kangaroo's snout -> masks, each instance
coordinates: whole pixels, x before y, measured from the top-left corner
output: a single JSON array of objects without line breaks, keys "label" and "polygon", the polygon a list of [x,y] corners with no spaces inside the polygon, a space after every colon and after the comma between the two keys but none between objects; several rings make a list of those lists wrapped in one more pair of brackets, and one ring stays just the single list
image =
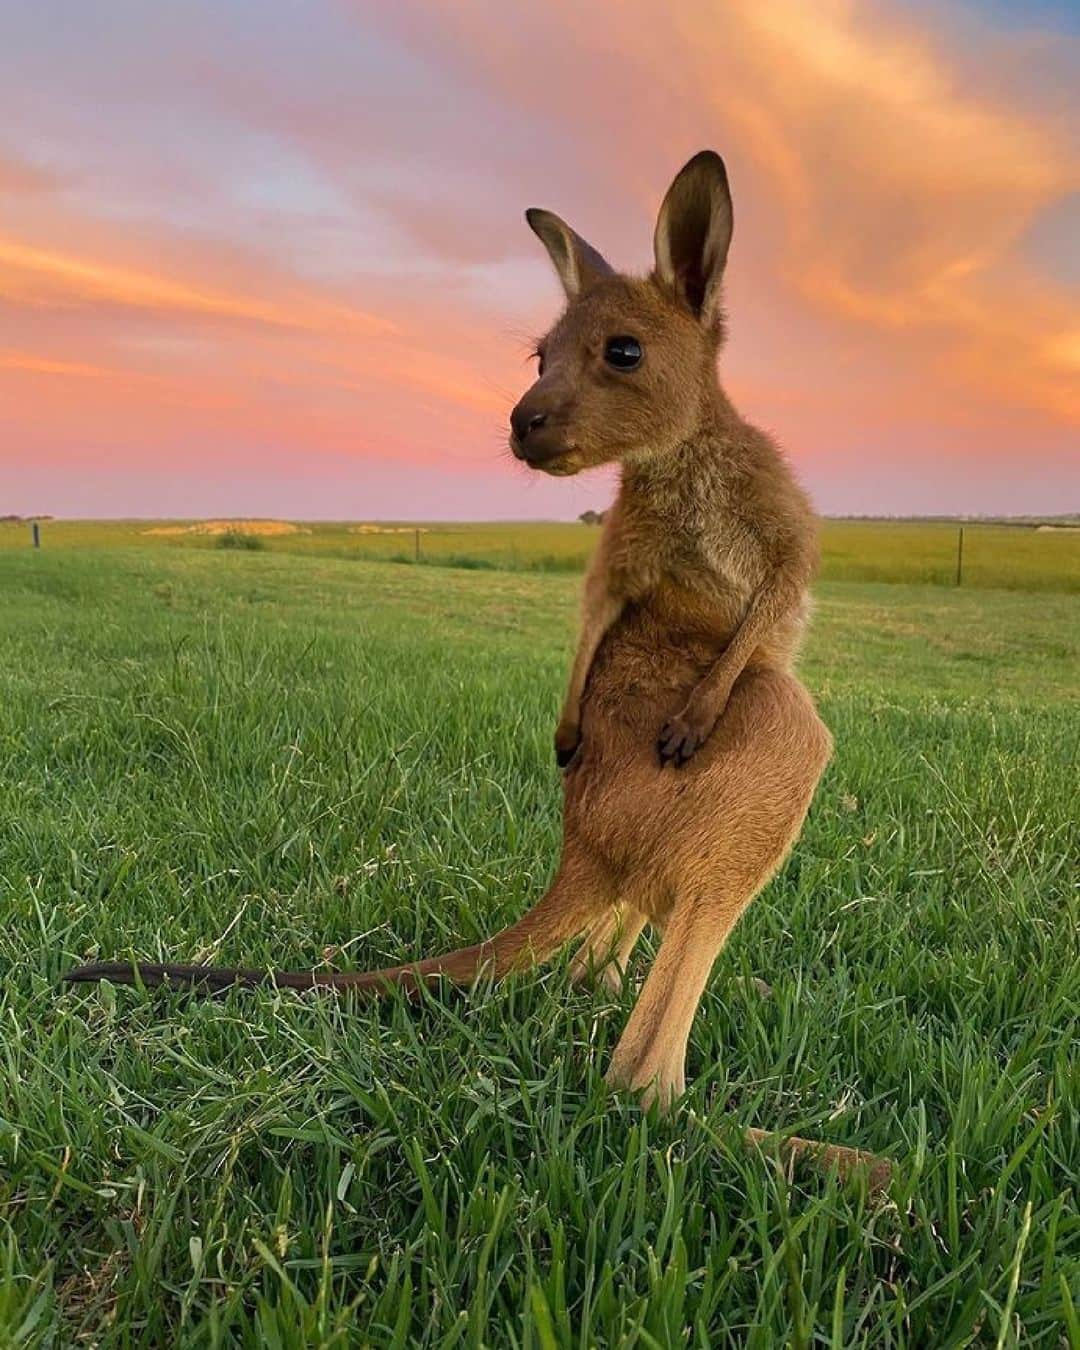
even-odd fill
[{"label": "kangaroo's snout", "polygon": [[520,459],[524,457],[524,445],[530,434],[544,426],[548,417],[547,412],[534,410],[526,398],[514,407],[510,418],[512,431],[516,441],[515,452]]},{"label": "kangaroo's snout", "polygon": [[555,405],[552,400],[552,390],[541,388],[539,380],[520,400],[510,415],[511,434],[510,443],[513,454],[531,467],[553,472],[567,461],[566,424],[565,407]]}]

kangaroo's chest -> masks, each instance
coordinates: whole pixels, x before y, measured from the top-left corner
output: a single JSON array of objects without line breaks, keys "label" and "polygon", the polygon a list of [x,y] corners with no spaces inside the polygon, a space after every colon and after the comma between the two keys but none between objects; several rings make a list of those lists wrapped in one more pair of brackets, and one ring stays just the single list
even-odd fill
[{"label": "kangaroo's chest", "polygon": [[615,594],[629,604],[650,612],[661,628],[668,628],[675,635],[684,630],[726,641],[741,618],[762,574],[760,548],[756,540],[736,523],[722,529],[701,532],[691,528],[657,529],[655,522],[645,522],[643,528],[624,528],[611,542],[608,555],[609,584]]}]

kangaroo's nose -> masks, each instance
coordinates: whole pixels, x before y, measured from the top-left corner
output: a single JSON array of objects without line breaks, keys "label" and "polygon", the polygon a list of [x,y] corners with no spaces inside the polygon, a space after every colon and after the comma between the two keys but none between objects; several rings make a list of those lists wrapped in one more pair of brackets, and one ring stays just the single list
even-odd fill
[{"label": "kangaroo's nose", "polygon": [[547,419],[547,413],[534,413],[520,403],[514,409],[511,415],[511,426],[515,436],[519,441],[524,442],[531,433],[544,425]]}]

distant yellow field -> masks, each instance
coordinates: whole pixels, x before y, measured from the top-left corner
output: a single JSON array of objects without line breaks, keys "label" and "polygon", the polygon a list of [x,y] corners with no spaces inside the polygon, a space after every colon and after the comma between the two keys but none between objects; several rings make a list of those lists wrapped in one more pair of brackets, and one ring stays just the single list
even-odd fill
[{"label": "distant yellow field", "polygon": [[231,533],[237,533],[260,537],[292,535],[309,532],[309,527],[281,520],[254,519],[231,519],[198,521],[185,524],[164,524],[143,527],[142,533],[149,536],[170,536],[189,535],[220,536]]},{"label": "distant yellow field", "polygon": [[[40,527],[44,548],[147,547],[215,548],[236,542],[278,552],[478,568],[538,571],[581,571],[600,536],[597,527],[561,522],[499,523],[362,522],[316,523],[242,519],[209,521],[44,521]],[[956,585],[959,526],[951,522],[824,521],[822,532],[823,555],[822,574],[824,579]],[[963,526],[962,585],[1025,590],[1080,591],[1080,529],[1039,529],[1033,526],[967,524]],[[0,522],[0,550],[31,547],[31,528],[26,522]]]}]

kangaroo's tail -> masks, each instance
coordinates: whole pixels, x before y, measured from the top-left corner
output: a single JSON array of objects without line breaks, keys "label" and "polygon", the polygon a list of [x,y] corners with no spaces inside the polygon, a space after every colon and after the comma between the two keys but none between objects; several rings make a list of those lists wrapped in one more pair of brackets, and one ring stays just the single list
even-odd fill
[{"label": "kangaroo's tail", "polygon": [[519,920],[484,942],[422,961],[368,972],[273,971],[196,965],[95,963],[75,968],[63,978],[68,982],[92,982],[106,979],[119,984],[142,984],[148,987],[170,984],[191,986],[196,992],[213,993],[234,986],[250,987],[268,983],[291,989],[335,989],[379,995],[398,987],[410,993],[443,980],[466,986],[482,976],[497,980],[516,970],[525,969],[550,959],[566,943],[584,929],[596,913],[597,896],[577,886],[571,870],[563,866],[546,894]]}]

